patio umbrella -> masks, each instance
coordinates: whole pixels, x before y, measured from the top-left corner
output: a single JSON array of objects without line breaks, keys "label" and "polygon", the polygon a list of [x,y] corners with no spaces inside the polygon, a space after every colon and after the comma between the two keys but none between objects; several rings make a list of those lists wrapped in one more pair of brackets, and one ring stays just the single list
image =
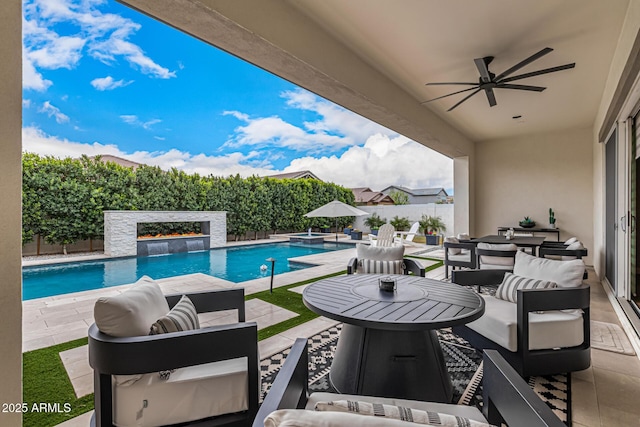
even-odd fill
[{"label": "patio umbrella", "polygon": [[358,216],[369,215],[369,213],[337,200],[334,200],[304,215],[307,217],[325,217],[336,218],[336,242],[338,239],[337,217],[354,216]]}]

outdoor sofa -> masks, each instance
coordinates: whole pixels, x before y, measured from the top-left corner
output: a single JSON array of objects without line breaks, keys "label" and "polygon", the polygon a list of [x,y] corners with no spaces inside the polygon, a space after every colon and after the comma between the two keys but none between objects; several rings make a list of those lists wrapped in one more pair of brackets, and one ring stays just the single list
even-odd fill
[{"label": "outdoor sofa", "polygon": [[[220,425],[247,426],[251,424],[258,408],[259,380],[259,365],[256,322],[245,322],[244,289],[240,288],[216,291],[164,296],[156,282],[145,276],[124,293],[97,301],[94,310],[96,323],[89,328],[89,362],[94,371],[95,409],[91,424],[99,427],[126,426],[146,427],[184,423],[179,425],[216,426]],[[200,328],[197,314],[222,310],[237,310],[238,323]]]},{"label": "outdoor sofa", "polygon": [[[366,396],[357,396],[326,393],[308,393],[308,359],[306,338],[297,338],[256,416],[253,427],[301,426],[352,427],[364,426],[369,427],[406,427],[424,425],[380,415],[396,412],[406,419],[408,414],[415,417],[425,415],[424,411],[430,412],[429,419],[455,416],[460,418],[451,420],[457,425],[467,426],[505,423],[513,427],[561,427],[565,425],[496,351],[489,350],[484,353],[483,394],[483,412],[471,406],[414,401]],[[334,410],[347,407],[354,409],[364,410],[371,404],[375,404],[374,408],[377,416],[365,415]]]},{"label": "outdoor sofa", "polygon": [[512,272],[503,270],[476,270],[454,271],[451,278],[454,283],[471,286],[490,285],[499,285],[495,295],[482,295],[485,302],[485,313],[476,321],[452,328],[454,333],[466,339],[478,350],[495,349],[523,376],[556,374],[582,370],[590,367],[590,287],[582,282],[585,269],[584,262],[580,259],[563,261],[535,257],[518,250]]}]

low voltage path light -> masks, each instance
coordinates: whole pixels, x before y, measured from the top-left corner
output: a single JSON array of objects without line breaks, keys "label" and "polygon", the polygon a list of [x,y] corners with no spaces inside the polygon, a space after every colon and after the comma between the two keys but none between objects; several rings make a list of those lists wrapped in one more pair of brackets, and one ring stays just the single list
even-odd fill
[{"label": "low voltage path light", "polygon": [[273,291],[274,273],[274,267],[276,259],[271,257],[270,257],[265,260],[266,261],[271,263],[271,272],[270,289],[270,293],[274,292]]}]

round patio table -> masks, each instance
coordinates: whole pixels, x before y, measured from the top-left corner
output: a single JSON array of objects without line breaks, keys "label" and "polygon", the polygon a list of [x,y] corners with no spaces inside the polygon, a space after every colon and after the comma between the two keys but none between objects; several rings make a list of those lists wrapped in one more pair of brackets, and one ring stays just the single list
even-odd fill
[{"label": "round patio table", "polygon": [[[435,329],[468,323],[479,318],[484,312],[484,300],[472,291],[457,285],[416,276],[392,275],[356,274],[329,278],[310,284],[303,292],[303,303],[311,310],[320,315],[343,322],[343,326],[329,375],[332,386],[340,393],[391,397],[425,401],[450,402],[452,398],[452,386]],[[397,282],[396,290],[392,292],[379,290],[380,278],[392,278]]]}]

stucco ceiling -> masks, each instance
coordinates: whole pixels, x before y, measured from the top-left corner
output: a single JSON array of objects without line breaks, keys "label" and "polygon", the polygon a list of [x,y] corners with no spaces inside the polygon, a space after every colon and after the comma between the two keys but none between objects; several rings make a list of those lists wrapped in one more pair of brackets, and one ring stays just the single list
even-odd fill
[{"label": "stucco ceiling", "polygon": [[288,0],[290,4],[306,15],[343,43],[357,55],[403,88],[417,100],[422,101],[458,90],[459,86],[424,86],[428,82],[457,81],[477,81],[479,75],[472,59],[491,55],[496,58],[490,65],[490,71],[498,74],[545,47],[552,47],[554,51],[518,71],[522,73],[574,62],[576,68],[513,82],[548,87],[542,93],[499,89],[495,90],[498,105],[490,108],[484,92],[480,92],[451,112],[445,111],[465,95],[457,95],[423,105],[472,139],[478,141],[572,128],[592,126],[598,107],[628,5],[628,0],[537,0],[533,1],[493,0],[474,1],[466,0]]}]

